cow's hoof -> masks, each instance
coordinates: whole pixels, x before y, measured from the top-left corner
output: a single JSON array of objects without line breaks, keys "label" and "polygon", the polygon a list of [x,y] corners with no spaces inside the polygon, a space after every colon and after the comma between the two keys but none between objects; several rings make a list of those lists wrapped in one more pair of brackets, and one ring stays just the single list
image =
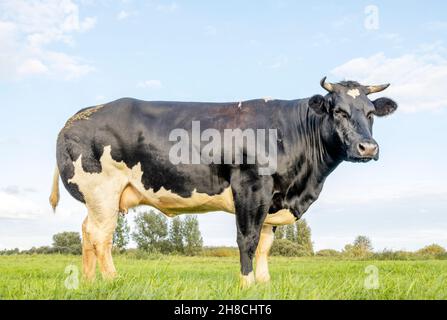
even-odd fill
[{"label": "cow's hoof", "polygon": [[270,276],[267,272],[266,274],[256,274],[256,282],[259,283],[266,283],[270,282]]},{"label": "cow's hoof", "polygon": [[82,279],[86,282],[88,283],[92,283],[95,282],[96,278],[95,275],[86,275],[84,274]]},{"label": "cow's hoof", "polygon": [[255,283],[255,280],[253,272],[251,272],[247,275],[242,275],[241,273],[240,280],[240,287],[243,289],[249,288],[251,286]]},{"label": "cow's hoof", "polygon": [[102,276],[103,280],[110,281],[114,280],[117,276],[117,273],[115,272],[108,272],[110,273],[106,273],[102,274]]}]

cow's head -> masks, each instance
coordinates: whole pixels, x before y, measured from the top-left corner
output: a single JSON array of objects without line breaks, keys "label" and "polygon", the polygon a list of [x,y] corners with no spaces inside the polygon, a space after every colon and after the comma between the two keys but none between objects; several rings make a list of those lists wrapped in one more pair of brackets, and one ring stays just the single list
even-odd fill
[{"label": "cow's head", "polygon": [[397,109],[397,105],[393,100],[386,98],[381,98],[371,101],[367,96],[372,93],[381,92],[387,88],[390,84],[369,86],[364,86],[352,81],[346,81],[334,84],[326,82],[326,77],[320,81],[322,87],[330,93],[324,97],[321,95],[316,95],[310,98],[309,105],[318,115],[325,116],[330,124],[325,130],[327,137],[343,155],[344,160],[356,162],[365,162],[372,159],[377,160],[379,156],[379,146],[372,136],[372,129],[374,116],[382,117],[391,114]]}]

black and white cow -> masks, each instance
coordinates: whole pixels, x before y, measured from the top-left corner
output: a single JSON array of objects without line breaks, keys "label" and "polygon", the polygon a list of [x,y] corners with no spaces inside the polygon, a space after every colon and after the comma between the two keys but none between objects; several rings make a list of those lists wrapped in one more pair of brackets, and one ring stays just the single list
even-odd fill
[{"label": "black and white cow", "polygon": [[[372,136],[373,116],[385,116],[395,111],[398,105],[387,97],[370,101],[366,95],[384,90],[389,85],[365,86],[351,80],[334,84],[325,82],[325,77],[320,83],[329,94],[296,100],[254,100],[232,103],[149,102],[128,98],[81,110],[68,120],[57,139],[57,163],[50,203],[55,209],[59,199],[59,174],[68,192],[86,205],[88,214],[83,224],[83,271],[87,279],[94,279],[97,258],[104,278],[114,277],[116,273],[111,254],[112,240],[118,214],[138,205],[150,205],[169,216],[187,213],[222,211],[235,214],[237,227],[237,242],[240,250],[241,284],[247,287],[255,281],[252,264],[255,253],[257,258],[256,281],[263,282],[270,280],[267,263],[267,255],[273,241],[273,226],[292,223],[299,219],[319,196],[326,178],[342,161],[361,162],[378,159],[380,149]],[[260,174],[261,167],[265,167],[244,139],[249,138],[250,130],[275,131],[274,139],[265,142],[264,147],[274,144],[276,152],[272,171]],[[189,140],[178,148],[179,137],[194,135],[194,124],[200,124],[200,130],[211,130],[213,139],[231,129],[238,133],[214,148],[210,154],[215,161],[201,161],[200,153],[206,141]],[[185,145],[196,155],[181,155],[185,161],[172,158],[182,152]],[[231,145],[239,136],[244,143]],[[171,135],[177,130],[181,134],[173,140]],[[234,155],[227,158],[229,148]],[[237,160],[236,153],[242,157],[242,162]]]}]

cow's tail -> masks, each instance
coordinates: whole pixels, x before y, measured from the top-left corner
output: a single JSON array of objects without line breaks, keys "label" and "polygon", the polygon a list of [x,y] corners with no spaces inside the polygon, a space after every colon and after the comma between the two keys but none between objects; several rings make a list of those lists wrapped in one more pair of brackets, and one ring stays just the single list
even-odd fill
[{"label": "cow's tail", "polygon": [[59,201],[59,170],[57,166],[57,164],[54,171],[53,180],[53,182],[51,194],[49,198],[49,201],[53,209],[53,211],[55,211]]}]

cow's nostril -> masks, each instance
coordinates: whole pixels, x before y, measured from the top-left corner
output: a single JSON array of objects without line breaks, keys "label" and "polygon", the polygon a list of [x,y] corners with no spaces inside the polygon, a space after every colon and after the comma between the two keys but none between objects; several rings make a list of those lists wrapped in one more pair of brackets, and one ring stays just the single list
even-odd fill
[{"label": "cow's nostril", "polygon": [[363,142],[358,144],[358,150],[360,155],[366,157],[372,157],[376,156],[378,149],[378,147],[376,143]]}]

